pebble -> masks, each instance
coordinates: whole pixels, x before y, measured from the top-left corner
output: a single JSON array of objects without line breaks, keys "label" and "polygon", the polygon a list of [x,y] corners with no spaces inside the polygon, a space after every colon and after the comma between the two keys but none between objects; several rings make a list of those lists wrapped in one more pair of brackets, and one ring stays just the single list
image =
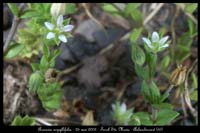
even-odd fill
[{"label": "pebble", "polygon": [[93,36],[94,33],[102,29],[100,25],[93,21],[94,20],[88,19],[90,20],[86,20],[82,22],[83,23],[79,25],[74,32],[74,34],[77,34],[82,36],[89,42],[94,42],[95,40]]}]

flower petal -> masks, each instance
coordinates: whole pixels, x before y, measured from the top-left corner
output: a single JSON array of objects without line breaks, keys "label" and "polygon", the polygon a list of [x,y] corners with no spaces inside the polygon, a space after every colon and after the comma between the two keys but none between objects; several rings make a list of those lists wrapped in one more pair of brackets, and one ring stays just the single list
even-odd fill
[{"label": "flower petal", "polygon": [[122,113],[126,112],[126,104],[124,103],[122,103],[121,107],[121,111]]},{"label": "flower petal", "polygon": [[61,41],[65,43],[67,42],[67,37],[66,39],[65,35],[59,35],[59,37],[58,37],[60,41]]},{"label": "flower petal", "polygon": [[157,32],[153,32],[152,35],[152,39],[151,37],[152,41],[153,42],[158,42],[159,40],[159,36]]},{"label": "flower petal", "polygon": [[71,31],[74,27],[73,25],[67,25],[63,27],[62,31],[65,32]]},{"label": "flower petal", "polygon": [[165,44],[159,47],[163,48],[170,46],[168,45],[170,44]]},{"label": "flower petal", "polygon": [[51,39],[55,37],[55,33],[51,32],[49,32],[46,37],[47,39]]},{"label": "flower petal", "polygon": [[62,26],[63,20],[63,16],[61,14],[57,19],[57,26]]},{"label": "flower petal", "polygon": [[151,41],[147,38],[144,37],[142,38],[144,42],[148,45],[149,48],[153,48],[152,44],[151,46]]},{"label": "flower petal", "polygon": [[53,30],[54,26],[54,25],[48,22],[45,22],[45,26],[50,30]]},{"label": "flower petal", "polygon": [[162,45],[166,42],[169,37],[170,36],[167,36],[163,38],[159,41],[160,46],[161,45]]}]

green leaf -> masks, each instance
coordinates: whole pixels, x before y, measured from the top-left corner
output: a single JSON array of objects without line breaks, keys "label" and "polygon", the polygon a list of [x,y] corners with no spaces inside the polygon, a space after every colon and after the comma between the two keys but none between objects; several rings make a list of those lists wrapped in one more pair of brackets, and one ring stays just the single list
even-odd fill
[{"label": "green leaf", "polygon": [[136,43],[142,32],[143,28],[136,28],[131,32],[130,36],[130,40],[132,43]]},{"label": "green leaf", "polygon": [[37,11],[33,10],[27,10],[25,11],[24,11],[22,15],[21,14],[20,18],[30,18],[42,15]]},{"label": "green leaf", "polygon": [[155,81],[152,81],[149,86],[151,95],[151,102],[152,104],[156,104],[160,103],[160,93],[159,89],[155,83],[153,82]]},{"label": "green leaf", "polygon": [[132,49],[131,53],[132,57],[131,55],[132,59],[132,61],[138,65],[141,66],[144,64],[145,60],[145,56],[144,52],[139,46],[132,44]]},{"label": "green leaf", "polygon": [[154,82],[152,81],[149,83],[148,83],[144,80],[143,79],[142,86],[142,94],[146,100],[152,104],[159,104],[160,102],[160,92],[158,88]]},{"label": "green leaf", "polygon": [[66,14],[72,14],[78,11],[77,10],[77,9],[75,4],[73,3],[67,3],[66,6]]},{"label": "green leaf", "polygon": [[43,45],[43,50],[44,56],[46,60],[49,60],[50,53],[49,49],[45,43]]},{"label": "green leaf", "polygon": [[18,55],[20,52],[25,46],[24,45],[19,43],[15,43],[14,45],[13,43],[10,47],[8,52],[5,57],[8,58],[12,58]]},{"label": "green leaf", "polygon": [[41,86],[40,90],[39,88],[37,92],[39,97],[42,102],[43,107],[48,111],[55,110],[53,109],[58,109],[61,105],[61,99],[63,95],[63,91],[62,91],[60,86],[59,83],[55,82],[56,83],[47,84],[43,84],[43,86]]},{"label": "green leaf", "polygon": [[191,19],[187,19],[189,30],[190,35],[192,35],[194,32],[194,26],[195,28],[194,24]]},{"label": "green leaf", "polygon": [[47,70],[49,66],[49,62],[48,61],[45,57],[44,55],[43,55],[40,61],[40,68],[45,71],[46,70]]},{"label": "green leaf", "polygon": [[12,122],[11,125],[13,126],[17,125],[21,125],[21,118],[22,120],[21,116],[16,116]]},{"label": "green leaf", "polygon": [[177,53],[175,58],[176,58],[177,61],[178,59],[178,63],[181,63],[189,57],[191,53],[190,52],[190,48],[186,46],[184,46],[178,45],[178,50],[176,50],[176,54]]},{"label": "green leaf", "polygon": [[187,48],[189,49],[192,44],[193,40],[191,39],[190,34],[191,33],[187,32],[182,35],[181,36],[178,40],[178,46],[188,47]]},{"label": "green leaf", "polygon": [[150,89],[148,85],[145,80],[143,80],[141,88],[143,89],[141,89],[142,93],[142,94],[146,100],[150,102],[151,100],[151,94]]},{"label": "green leaf", "polygon": [[190,96],[191,100],[198,101],[198,91],[196,90],[194,91],[190,94]]},{"label": "green leaf", "polygon": [[149,79],[149,74],[148,69],[140,66],[136,64],[134,65],[136,74],[140,77],[146,80]]},{"label": "green leaf", "polygon": [[41,72],[37,71],[37,72],[32,73],[29,79],[29,91],[33,93],[34,93],[41,87],[43,80],[44,82],[44,78],[41,73]]},{"label": "green leaf", "polygon": [[142,22],[143,18],[143,14],[138,10],[133,10],[135,11],[131,13],[131,18],[132,16],[133,20],[141,24],[139,25],[141,26],[144,24]]},{"label": "green leaf", "polygon": [[142,4],[140,3],[128,3],[128,4],[125,9],[125,15],[127,16],[131,14],[131,13],[135,13],[133,12]]},{"label": "green leaf", "polygon": [[164,101],[164,99],[165,101],[167,97],[168,99],[169,93],[164,93],[160,98],[160,103]]},{"label": "green leaf", "polygon": [[104,3],[102,7],[103,10],[110,13],[115,13],[119,12],[117,8],[112,5],[113,4]]},{"label": "green leaf", "polygon": [[132,115],[130,122],[129,120],[129,125],[138,126],[142,125],[141,124],[141,122],[138,116],[134,115]]},{"label": "green leaf", "polygon": [[45,11],[45,13],[49,12],[51,7],[51,3],[43,3],[43,7]]},{"label": "green leaf", "polygon": [[26,116],[22,118],[22,117],[18,115],[18,117],[17,115],[11,124],[13,126],[32,126],[36,125],[35,119],[26,115]]},{"label": "green leaf", "polygon": [[35,119],[32,118],[27,115],[22,119],[22,122],[25,126],[27,124],[28,125],[33,126],[37,123],[35,123]]},{"label": "green leaf", "polygon": [[154,125],[153,124],[153,123],[150,118],[150,115],[146,112],[137,112],[139,113],[134,113],[132,117],[133,118],[135,117],[139,118],[141,125],[148,126]]},{"label": "green leaf", "polygon": [[19,17],[19,10],[17,5],[15,4],[17,3],[8,3],[8,6],[13,14],[18,17]]},{"label": "green leaf", "polygon": [[154,107],[157,109],[167,109],[172,110],[173,108],[173,106],[171,104],[167,103],[161,103],[159,104],[153,104],[153,108]]},{"label": "green leaf", "polygon": [[61,51],[62,50],[58,49],[56,50],[55,50],[51,56],[50,62],[49,63],[50,67],[54,67],[55,65],[55,61],[57,57],[57,55],[58,57],[61,52]]},{"label": "green leaf", "polygon": [[40,68],[39,64],[35,63],[31,63],[31,68],[32,66],[33,72],[34,72],[40,69]]},{"label": "green leaf", "polygon": [[167,56],[165,56],[162,60],[160,65],[161,71],[163,71],[167,69],[170,62],[170,58],[168,54]]},{"label": "green leaf", "polygon": [[160,126],[165,125],[166,125],[173,121],[179,114],[179,113],[172,110],[167,109],[164,109],[160,110],[157,114],[157,120],[155,124],[159,126],[162,125]]},{"label": "green leaf", "polygon": [[56,49],[52,54],[51,56],[51,60],[55,60],[59,55],[61,52],[61,50],[60,49]]},{"label": "green leaf", "polygon": [[70,23],[71,19],[72,18],[68,18],[68,19],[63,20],[63,24],[66,25],[68,25]]},{"label": "green leaf", "polygon": [[184,10],[189,13],[192,13],[197,9],[198,5],[197,3],[188,3],[190,4],[186,4],[186,6]]},{"label": "green leaf", "polygon": [[193,88],[197,88],[198,86],[198,79],[195,73],[193,71],[192,73],[192,81],[193,79],[192,86]]}]

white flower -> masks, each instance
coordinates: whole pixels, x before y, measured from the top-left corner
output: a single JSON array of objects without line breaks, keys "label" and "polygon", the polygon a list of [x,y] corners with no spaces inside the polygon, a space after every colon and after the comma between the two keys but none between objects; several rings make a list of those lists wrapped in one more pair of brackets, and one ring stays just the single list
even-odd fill
[{"label": "white flower", "polygon": [[[120,107],[119,105],[119,110],[120,114],[122,114],[126,112],[127,108],[125,103],[122,103]],[[114,112],[116,109],[117,104],[116,106],[116,104],[112,104],[112,108]]]},{"label": "white flower", "polygon": [[144,42],[147,46],[149,49],[150,47],[150,51],[157,52],[162,50],[169,46],[169,45],[170,44],[166,43],[169,37],[167,36],[164,37],[160,39],[160,38],[157,32],[153,32],[151,38],[151,40],[145,37],[142,38]]},{"label": "white flower", "polygon": [[64,26],[63,23],[63,16],[61,15],[57,18],[56,25],[56,26],[53,24],[49,22],[45,22],[45,26],[51,31],[47,34],[46,38],[48,39],[52,39],[56,37],[61,41],[65,43],[67,42],[67,39],[65,35],[64,36],[64,32],[68,32],[72,30],[74,27],[73,25],[68,25]]},{"label": "white flower", "polygon": [[128,125],[128,121],[129,122],[131,117],[133,113],[132,114],[133,108],[127,110],[127,107],[125,103],[122,103],[121,106],[119,102],[114,103],[116,104],[112,104],[113,116],[114,120],[115,119],[119,125],[120,124]]}]

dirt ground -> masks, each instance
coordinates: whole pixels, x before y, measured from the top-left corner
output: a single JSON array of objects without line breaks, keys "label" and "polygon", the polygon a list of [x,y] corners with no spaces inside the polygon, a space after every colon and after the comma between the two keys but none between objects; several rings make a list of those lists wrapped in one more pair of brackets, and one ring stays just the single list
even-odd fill
[{"label": "dirt ground", "polygon": [[[125,102],[129,108],[134,107],[134,112],[150,110],[149,105],[143,100],[143,96],[141,94],[141,79],[136,74],[134,70],[134,65],[131,59],[130,41],[126,38],[122,39],[127,34],[135,27],[128,26],[126,20],[113,19],[113,16],[103,12],[98,4],[88,4],[88,8],[96,19],[104,26],[106,33],[93,21],[87,15],[79,3],[78,5],[79,11],[70,17],[72,17],[72,22],[76,27],[73,33],[72,32],[73,37],[69,39],[68,46],[61,44],[60,48],[62,52],[56,60],[55,68],[65,72],[59,82],[62,84],[62,88],[64,91],[64,96],[62,100],[62,108],[53,112],[48,112],[43,109],[38,97],[31,94],[28,90],[28,80],[32,71],[30,66],[30,62],[25,59],[19,58],[11,60],[4,60],[3,77],[3,112],[4,114],[3,119],[5,124],[10,124],[13,119],[16,115],[23,115],[27,114],[35,117],[42,118],[56,125],[81,125],[83,120],[91,113],[98,125],[113,125],[114,123],[111,114],[112,109],[111,105],[117,100]],[[166,4],[145,27],[147,31],[151,32],[158,30],[164,26],[170,28],[176,7],[171,4]],[[188,116],[183,118],[183,111],[179,100],[174,101],[175,93],[174,91],[169,100],[173,102],[174,108],[177,111],[181,114],[174,122],[173,125],[195,125],[195,121],[187,107],[186,109]],[[186,23],[187,25],[186,17],[183,12],[180,12],[176,19],[176,23],[174,25],[177,37],[187,30]],[[156,81],[162,93],[169,86],[169,82],[164,77],[160,75],[160,71],[158,68],[157,73]],[[190,66],[197,57],[198,48],[197,47],[197,42],[194,41],[191,48],[191,55],[184,63],[189,66]],[[8,24],[4,31],[4,36],[5,38],[11,26]],[[149,4],[144,4],[141,10],[144,8],[149,9],[151,5]],[[197,102],[192,102],[193,106],[197,109]],[[8,16],[8,19],[12,19],[12,16]],[[175,68],[176,67],[172,65],[170,69]],[[161,57],[167,53],[162,53]],[[170,34],[170,30],[166,33]],[[145,12],[147,16],[149,14]]]}]

